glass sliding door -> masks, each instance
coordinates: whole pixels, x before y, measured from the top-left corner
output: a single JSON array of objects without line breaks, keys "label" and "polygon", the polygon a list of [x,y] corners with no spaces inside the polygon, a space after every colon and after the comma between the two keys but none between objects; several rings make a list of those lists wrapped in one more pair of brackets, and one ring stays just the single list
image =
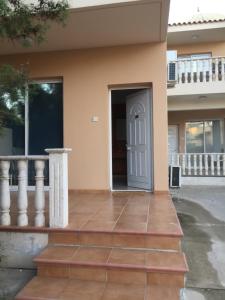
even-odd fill
[{"label": "glass sliding door", "polygon": [[190,122],[186,123],[186,153],[219,153],[224,152],[224,124],[222,120],[206,120],[208,121]]},{"label": "glass sliding door", "polygon": [[39,83],[31,85],[29,91],[29,103],[28,101],[29,109],[28,107],[29,114],[28,155],[36,155],[47,154],[43,149],[50,148],[63,148],[63,118],[62,87],[62,83],[56,82],[58,83]]},{"label": "glass sliding door", "polygon": [[[5,101],[0,101],[0,155],[46,155],[45,150],[47,148],[63,148],[63,84],[59,81],[49,81],[47,82],[37,82],[29,85],[27,91],[27,97],[22,97],[20,91],[18,91],[18,100],[11,101],[6,94]],[[10,181],[12,185],[17,185],[17,167],[14,161],[10,168]],[[35,175],[33,162],[29,161],[28,170],[28,185],[34,185],[34,177]],[[48,170],[47,167],[45,176],[47,184],[48,178]]]},{"label": "glass sliding door", "polygon": [[186,123],[186,152],[189,153],[203,153],[204,151],[204,123],[202,122],[189,122],[191,123]]},{"label": "glass sliding door", "polygon": [[[45,148],[63,148],[63,89],[61,82],[41,82],[39,83],[35,83],[29,86],[28,116],[27,133],[28,155],[46,155]],[[30,161],[29,164],[28,171],[29,185],[35,185],[34,179],[35,175],[34,162]],[[48,166],[46,163],[45,172],[45,184],[48,185]]]}]

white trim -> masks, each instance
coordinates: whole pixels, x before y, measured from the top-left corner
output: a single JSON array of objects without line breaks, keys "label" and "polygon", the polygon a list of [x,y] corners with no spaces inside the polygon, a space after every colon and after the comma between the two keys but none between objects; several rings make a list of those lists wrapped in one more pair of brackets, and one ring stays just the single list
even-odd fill
[{"label": "white trim", "polygon": [[181,176],[181,186],[191,185],[202,186],[208,185],[207,186],[211,185],[222,186],[224,186],[225,184],[225,177],[205,177],[194,176],[196,177],[190,176]]},{"label": "white trim", "polygon": [[152,191],[153,190],[139,189],[128,189],[124,190],[120,189],[122,190],[118,189],[112,189],[112,192],[142,192],[151,193]]},{"label": "white trim", "polygon": [[25,118],[24,123],[25,137],[24,144],[25,148],[24,151],[26,156],[28,155],[29,143],[29,87],[27,84],[25,88],[25,92],[24,109]]},{"label": "white trim", "polygon": [[[14,192],[18,191],[18,185],[11,185],[10,187],[10,191]],[[35,191],[36,187],[34,186],[29,186],[28,184],[27,189],[27,191]],[[44,191],[49,191],[49,186],[44,186]]]},{"label": "white trim", "polygon": [[63,79],[36,79],[32,80],[28,83],[31,84],[41,84],[56,83],[63,83]]},{"label": "white trim", "polygon": [[112,108],[111,110],[112,104],[112,96],[111,89],[109,89],[109,107],[109,139],[109,180],[110,190],[113,191],[113,186],[112,169]]},{"label": "white trim", "polygon": [[110,94],[112,92],[110,91],[117,90],[128,90],[143,89],[151,89],[151,86],[149,85],[137,86],[139,85],[135,86],[136,85],[130,86],[126,85],[123,87],[122,85],[118,87],[114,86],[116,87],[109,87]]}]

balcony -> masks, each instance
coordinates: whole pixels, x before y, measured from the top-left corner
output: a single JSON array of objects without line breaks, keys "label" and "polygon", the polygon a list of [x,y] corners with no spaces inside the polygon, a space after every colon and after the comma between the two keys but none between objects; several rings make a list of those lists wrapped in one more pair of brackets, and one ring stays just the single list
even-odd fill
[{"label": "balcony", "polygon": [[225,57],[210,57],[212,58],[196,59],[188,59],[172,61],[168,64],[168,87],[167,91],[168,99],[168,111],[201,109],[224,109],[225,107],[224,97],[225,91]]}]

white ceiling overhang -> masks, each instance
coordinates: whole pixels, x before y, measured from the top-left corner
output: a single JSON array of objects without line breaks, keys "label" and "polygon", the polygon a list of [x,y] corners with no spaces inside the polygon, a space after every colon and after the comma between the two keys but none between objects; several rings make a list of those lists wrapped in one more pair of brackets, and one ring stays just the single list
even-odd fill
[{"label": "white ceiling overhang", "polygon": [[24,48],[19,45],[6,41],[0,41],[0,55],[8,54],[32,52],[50,51],[102,47],[134,44],[165,41],[167,34],[167,28],[169,9],[169,4],[170,0],[132,0],[122,1],[116,0],[112,1],[106,0],[72,0],[70,8],[70,12],[66,27],[63,28],[53,23],[47,35],[47,41],[39,47],[35,46],[31,48]]},{"label": "white ceiling overhang", "polygon": [[224,41],[225,33],[225,21],[220,21],[222,22],[212,22],[200,24],[178,25],[173,26],[169,26],[168,31],[168,36],[167,41],[169,46],[173,45],[186,44],[191,44],[209,42],[215,42]]},{"label": "white ceiling overhang", "polygon": [[176,111],[195,110],[204,110],[225,109],[225,94],[223,93],[218,93],[220,94],[193,95],[173,96],[168,97],[168,111]]}]

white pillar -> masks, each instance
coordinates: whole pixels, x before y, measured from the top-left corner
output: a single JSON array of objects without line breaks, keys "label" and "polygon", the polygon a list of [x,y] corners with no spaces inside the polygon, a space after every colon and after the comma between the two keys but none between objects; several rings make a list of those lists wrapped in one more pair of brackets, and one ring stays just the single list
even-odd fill
[{"label": "white pillar", "polygon": [[18,212],[17,222],[18,226],[27,226],[28,224],[28,220],[27,209],[28,205],[27,192],[27,160],[21,159],[23,160],[18,160],[17,164],[18,168],[18,198],[17,202]]},{"label": "white pillar", "polygon": [[35,192],[35,208],[36,212],[35,219],[35,225],[36,227],[40,227],[45,225],[45,218],[44,214],[45,204],[44,185],[44,175],[45,161],[41,160],[36,160],[35,163],[35,169],[36,173],[35,178],[36,183]]},{"label": "white pillar", "polygon": [[0,170],[1,174],[0,181],[0,225],[4,225],[7,226],[11,224],[10,211],[10,200],[9,181],[9,175],[10,161],[0,161]]},{"label": "white pillar", "polygon": [[68,154],[72,149],[45,149],[46,152],[49,153],[49,222],[50,227],[61,228],[65,228],[68,224]]}]

